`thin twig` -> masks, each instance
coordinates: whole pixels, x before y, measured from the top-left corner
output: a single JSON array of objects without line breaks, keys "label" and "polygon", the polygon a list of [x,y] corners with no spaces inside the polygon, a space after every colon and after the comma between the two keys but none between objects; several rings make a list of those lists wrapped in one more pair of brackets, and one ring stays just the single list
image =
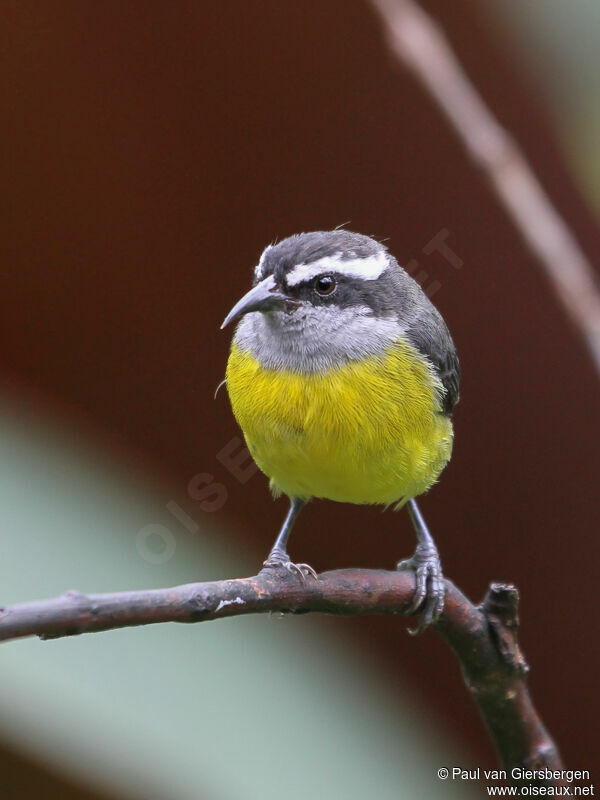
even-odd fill
[{"label": "thin twig", "polygon": [[381,16],[391,49],[401,63],[411,70],[448,119],[474,163],[480,167],[488,178],[499,200],[512,219],[524,240],[539,262],[574,325],[586,342],[596,367],[600,373],[600,288],[595,270],[566,224],[551,202],[520,149],[495,118],[460,65],[446,38],[434,20],[412,0],[370,0]]},{"label": "thin twig", "polygon": [[[331,571],[304,582],[280,570],[264,569],[258,576],[207,583],[194,583],[165,589],[90,595],[70,591],[55,599],[20,604],[0,610],[0,641],[35,635],[46,639],[163,622],[198,622],[254,613],[274,612],[293,613],[319,612],[339,615],[406,614],[414,593],[414,577],[410,572],[354,569]],[[448,580],[445,609],[436,629],[453,650],[461,663],[465,681],[489,730],[505,769],[509,772],[514,768],[561,770],[562,764],[557,749],[535,710],[528,692],[525,676],[527,668],[516,639],[518,595],[516,589],[499,584],[492,585],[482,606],[476,607]],[[561,779],[551,778],[539,782],[560,786]]]}]

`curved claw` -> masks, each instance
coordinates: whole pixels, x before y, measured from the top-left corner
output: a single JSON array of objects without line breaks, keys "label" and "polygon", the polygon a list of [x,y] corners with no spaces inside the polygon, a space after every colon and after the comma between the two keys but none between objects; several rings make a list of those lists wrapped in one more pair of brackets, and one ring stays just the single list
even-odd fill
[{"label": "curved claw", "polygon": [[288,571],[289,573],[298,577],[304,582],[308,576],[317,580],[318,576],[315,570],[309,564],[303,563],[295,563],[290,561],[286,554],[271,553],[268,558],[263,564],[263,568],[282,568]]},{"label": "curved claw", "polygon": [[397,569],[415,571],[415,592],[408,613],[413,615],[424,604],[419,624],[416,629],[408,629],[411,635],[419,635],[430,625],[437,622],[444,608],[445,590],[444,580],[438,553],[434,548],[418,545],[413,556],[398,563]]},{"label": "curved claw", "polygon": [[311,577],[317,580],[318,578],[317,572],[315,571],[313,567],[308,564],[304,563],[297,564],[292,565],[301,571],[303,576],[307,577]]}]

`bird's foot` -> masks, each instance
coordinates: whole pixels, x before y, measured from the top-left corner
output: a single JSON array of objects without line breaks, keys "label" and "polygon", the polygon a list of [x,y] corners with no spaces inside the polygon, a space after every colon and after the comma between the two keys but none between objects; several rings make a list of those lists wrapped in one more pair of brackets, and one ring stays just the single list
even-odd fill
[{"label": "bird's foot", "polygon": [[407,613],[415,613],[423,604],[423,608],[418,626],[414,629],[409,629],[410,635],[419,635],[431,624],[437,622],[444,608],[445,594],[445,587],[439,554],[434,546],[418,544],[414,554],[411,558],[400,561],[397,565],[397,570],[409,570],[414,571],[416,584],[412,603]]},{"label": "bird's foot", "polygon": [[305,563],[295,563],[291,562],[288,555],[285,551],[275,547],[270,553],[267,559],[263,564],[263,568],[285,569],[291,574],[297,576],[304,582],[308,576],[318,580],[317,572],[309,565]]}]

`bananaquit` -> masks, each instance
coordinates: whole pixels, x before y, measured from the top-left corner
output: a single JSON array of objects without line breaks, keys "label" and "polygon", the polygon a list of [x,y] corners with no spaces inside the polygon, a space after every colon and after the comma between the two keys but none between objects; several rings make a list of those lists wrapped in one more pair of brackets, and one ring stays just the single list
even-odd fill
[{"label": "bananaquit", "polygon": [[343,230],[297,234],[265,249],[254,272],[253,287],[234,305],[222,326],[240,318],[234,335],[226,373],[226,383],[233,410],[255,462],[268,477],[275,497],[284,492],[290,500],[290,509],[264,566],[286,569],[302,577],[316,574],[310,565],[291,563],[286,544],[298,513],[310,498],[324,498],[339,502],[407,506],[419,542],[413,557],[400,562],[397,568],[415,570],[416,580],[412,612],[423,609],[417,633],[439,617],[444,605],[444,584],[438,552],[414,498],[431,488],[451,456],[453,436],[451,413],[458,398],[459,364],[453,342],[442,317],[418,285],[381,243],[367,236]]}]

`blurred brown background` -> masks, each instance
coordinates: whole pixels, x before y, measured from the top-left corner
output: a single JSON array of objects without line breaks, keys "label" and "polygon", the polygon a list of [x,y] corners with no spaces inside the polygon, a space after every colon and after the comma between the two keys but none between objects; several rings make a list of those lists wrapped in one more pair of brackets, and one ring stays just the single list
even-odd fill
[{"label": "blurred brown background", "polygon": [[[515,581],[521,590],[522,644],[532,668],[530,683],[534,699],[571,768],[589,768],[594,759],[595,692],[599,667],[596,614],[599,545],[597,540],[598,382],[586,353],[512,226],[428,98],[386,53],[377,20],[365,3],[339,0],[186,2],[61,2],[9,2],[2,8],[2,201],[1,368],[4,391],[41,414],[60,417],[83,435],[103,438],[116,452],[180,487],[178,501],[194,519],[203,513],[186,494],[187,481],[197,472],[210,472],[228,488],[229,500],[217,515],[241,532],[230,549],[248,553],[259,566],[285,513],[284,503],[272,503],[262,476],[240,485],[215,457],[237,432],[225,392],[212,396],[224,372],[230,333],[218,331],[223,316],[249,284],[251,270],[266,243],[292,233],[340,225],[383,238],[402,264],[413,258],[441,288],[434,297],[455,338],[464,370],[453,461],[422,507],[438,541],[446,574],[476,600],[491,580]],[[502,123],[512,130],[592,260],[600,258],[600,244],[593,220],[567,171],[539,95],[506,37],[499,37],[476,3],[425,3],[445,27],[461,60]],[[484,767],[495,764],[491,747],[464,689],[453,657],[433,634],[411,642],[398,619],[332,620],[386,668],[390,696],[399,672],[410,677],[423,714],[442,713],[443,736],[464,740]],[[304,514],[292,540],[292,556],[322,569],[352,565],[391,566],[414,549],[407,515],[317,502]],[[425,255],[422,248],[443,228],[463,267],[455,269],[437,253]]]}]

